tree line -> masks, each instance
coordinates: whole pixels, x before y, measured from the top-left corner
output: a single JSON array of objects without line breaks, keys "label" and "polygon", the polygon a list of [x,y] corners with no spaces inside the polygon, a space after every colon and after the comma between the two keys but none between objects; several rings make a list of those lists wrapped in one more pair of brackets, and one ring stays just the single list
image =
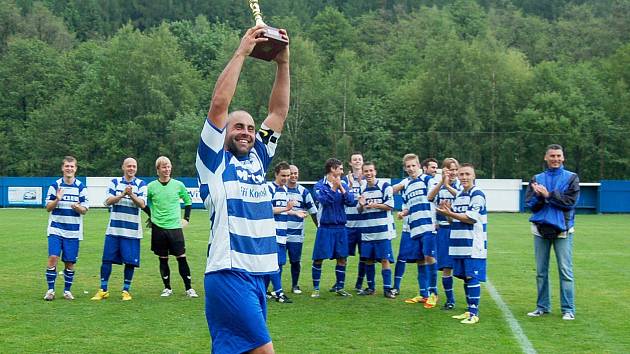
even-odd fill
[{"label": "tree line", "polygon": [[[540,169],[545,145],[558,142],[566,147],[567,167],[579,173],[583,181],[629,178],[630,172],[630,0],[581,1],[503,0],[405,1],[261,0],[264,18],[270,25],[287,28],[291,37],[292,81],[291,108],[275,161],[287,160],[301,167],[302,179],[315,179],[322,175],[324,159],[334,156],[346,161],[353,151],[362,151],[366,159],[376,161],[380,176],[401,176],[401,157],[408,152],[439,159],[450,156],[475,164],[479,178],[527,178]],[[234,51],[244,30],[254,23],[246,1],[44,0],[0,0],[0,176],[42,176],[58,174],[61,157],[69,153],[78,157],[81,175],[118,175],[123,157],[134,156],[139,160],[139,175],[152,175],[155,157],[166,154],[173,160],[175,175],[194,176],[195,151],[215,80]],[[266,115],[268,96],[273,79],[274,65],[252,59],[247,61],[232,107],[246,109],[260,122]]]}]

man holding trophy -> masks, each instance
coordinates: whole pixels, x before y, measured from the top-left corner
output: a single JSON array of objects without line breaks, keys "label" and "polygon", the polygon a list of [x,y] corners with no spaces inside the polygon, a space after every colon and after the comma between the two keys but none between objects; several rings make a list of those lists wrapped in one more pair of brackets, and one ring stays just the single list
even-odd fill
[{"label": "man holding trophy", "polygon": [[206,317],[212,340],[212,353],[273,353],[274,349],[266,324],[266,299],[264,276],[278,271],[276,233],[270,194],[265,181],[265,173],[273,158],[278,140],[288,113],[290,85],[288,38],[285,30],[277,30],[285,43],[273,58],[277,66],[275,80],[269,100],[268,114],[257,133],[254,120],[250,114],[244,111],[234,111],[228,114],[229,105],[234,95],[245,58],[253,52],[256,46],[269,42],[268,33],[270,28],[261,23],[246,32],[233,56],[217,80],[214,90],[209,112],[202,131],[196,160],[201,196],[210,213],[211,227],[205,276]]}]

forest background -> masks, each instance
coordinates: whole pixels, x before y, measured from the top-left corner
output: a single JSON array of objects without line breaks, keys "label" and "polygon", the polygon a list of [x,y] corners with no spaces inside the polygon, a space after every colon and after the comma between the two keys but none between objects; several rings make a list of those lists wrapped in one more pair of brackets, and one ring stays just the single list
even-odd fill
[{"label": "forest background", "polygon": [[[545,145],[558,142],[566,147],[567,167],[579,173],[583,182],[629,178],[630,166],[630,0],[571,1],[567,0],[346,0],[260,0],[266,23],[288,30],[291,37],[291,108],[275,161],[287,160],[300,166],[304,181],[319,178],[325,158],[335,156],[345,161],[355,149],[377,163],[380,176],[400,177],[402,154],[409,152],[440,158],[450,156],[475,164],[480,178],[528,178],[540,169]],[[58,176],[61,157],[70,153],[79,159],[79,175],[96,176],[119,175],[122,158],[135,155],[139,161],[139,175],[153,175],[154,158],[165,154],[173,159],[175,176],[195,176],[195,152],[215,81],[253,19],[246,0],[0,0],[0,176]],[[246,63],[232,107],[248,110],[258,122],[264,119],[275,65],[252,59]]]}]

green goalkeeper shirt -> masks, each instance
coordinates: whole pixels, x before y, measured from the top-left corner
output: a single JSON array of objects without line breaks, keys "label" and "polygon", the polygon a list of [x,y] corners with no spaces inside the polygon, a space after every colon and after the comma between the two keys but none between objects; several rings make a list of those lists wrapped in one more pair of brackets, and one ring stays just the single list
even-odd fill
[{"label": "green goalkeeper shirt", "polygon": [[148,184],[147,198],[151,211],[151,222],[156,225],[164,229],[177,229],[182,227],[181,222],[181,214],[180,199],[183,200],[185,205],[192,205],[192,200],[185,187],[182,182],[171,178],[165,186],[158,180],[153,181]]}]

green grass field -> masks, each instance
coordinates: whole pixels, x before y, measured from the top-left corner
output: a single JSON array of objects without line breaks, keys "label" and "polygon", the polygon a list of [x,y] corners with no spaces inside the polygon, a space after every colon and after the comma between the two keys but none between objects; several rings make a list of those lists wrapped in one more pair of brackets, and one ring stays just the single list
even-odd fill
[{"label": "green grass field", "polygon": [[[133,301],[122,303],[118,290],[122,285],[122,266],[115,266],[109,286],[113,296],[102,302],[89,301],[99,285],[100,259],[108,213],[101,209],[90,210],[85,219],[85,238],[82,242],[73,291],[77,299],[72,302],[62,299],[63,278],[57,278],[57,299],[51,303],[41,300],[46,288],[44,272],[47,255],[46,227],[47,213],[42,209],[0,209],[3,245],[0,254],[0,353],[37,353],[46,352],[69,353],[97,352],[110,353],[201,353],[210,351],[209,336],[204,314],[204,299],[186,299],[175,261],[171,261],[175,297],[160,298],[162,283],[159,276],[157,258],[151,254],[148,233],[142,243],[142,267],[136,271],[131,291],[134,297]],[[576,280],[576,320],[572,322],[560,320],[557,271],[551,273],[553,314],[542,318],[528,318],[525,314],[535,308],[535,276],[532,238],[525,214],[490,214],[489,219],[489,247],[488,276],[537,352],[575,352],[612,353],[630,352],[629,324],[625,321],[630,313],[630,285],[626,271],[630,265],[630,218],[626,215],[578,215],[574,245],[574,269]],[[321,299],[311,299],[310,255],[314,236],[313,227],[309,226],[305,248],[301,286],[306,293],[292,296],[293,304],[269,303],[268,323],[277,353],[417,353],[423,351],[446,353],[482,352],[505,353],[520,352],[521,348],[502,312],[483,286],[480,308],[481,323],[474,326],[462,325],[449,317],[464,311],[462,283],[456,280],[457,311],[449,312],[406,304],[401,300],[416,294],[416,266],[408,266],[400,299],[390,300],[380,296],[343,298],[324,292]],[[205,211],[193,211],[191,225],[185,230],[189,261],[193,274],[193,287],[203,294],[203,274],[209,225]],[[322,279],[322,289],[326,289],[334,283],[333,261],[326,261]],[[353,285],[356,274],[356,258],[350,258],[346,284]],[[380,272],[377,266],[377,287],[381,286]],[[291,284],[286,270],[283,284]]]}]

